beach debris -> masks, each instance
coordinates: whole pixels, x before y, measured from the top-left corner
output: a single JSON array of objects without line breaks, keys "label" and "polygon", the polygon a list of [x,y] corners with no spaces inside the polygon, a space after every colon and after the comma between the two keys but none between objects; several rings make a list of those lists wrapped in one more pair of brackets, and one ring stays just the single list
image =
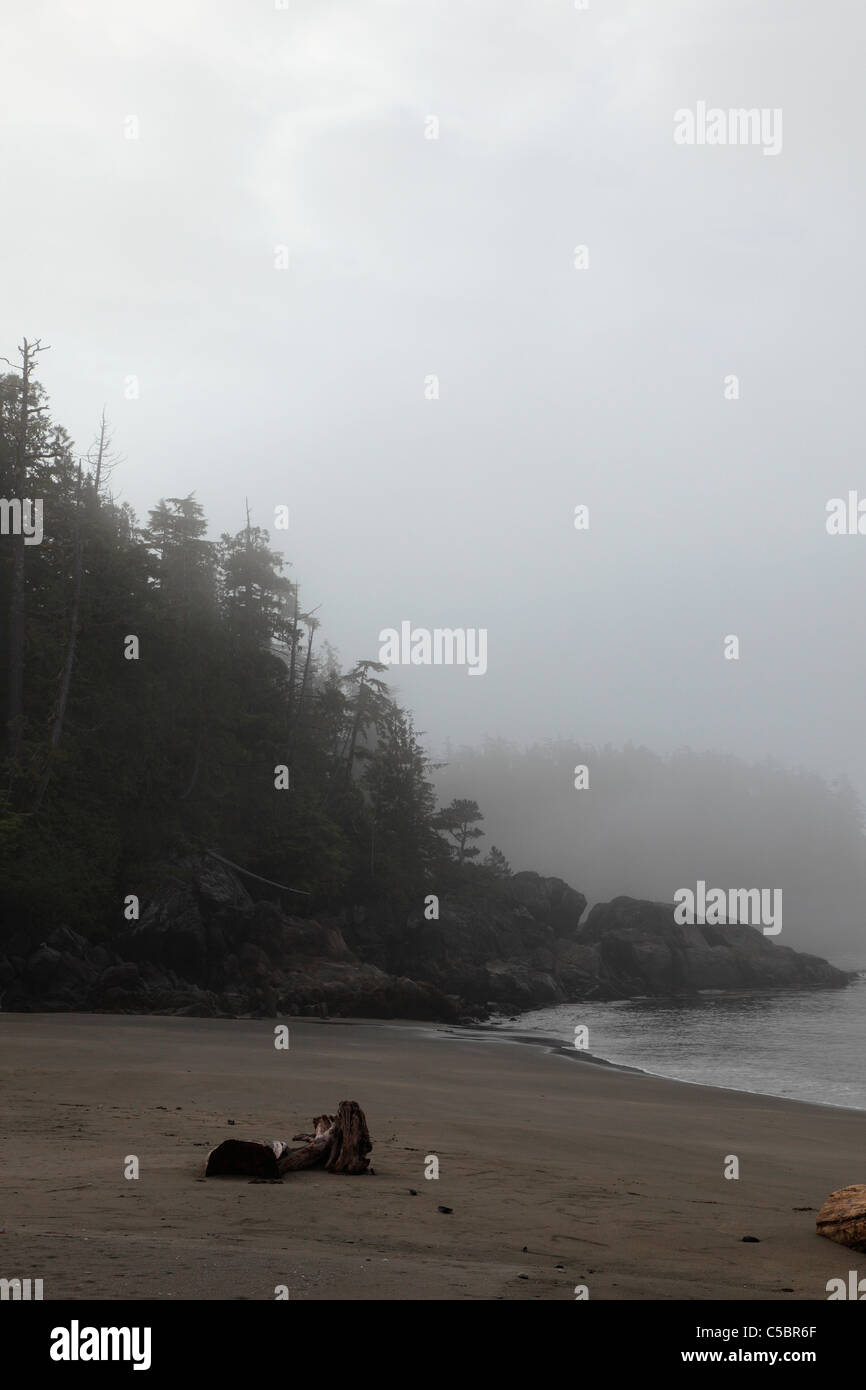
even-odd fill
[{"label": "beach debris", "polygon": [[857,1250],[866,1252],[866,1184],[852,1184],[833,1191],[819,1210],[816,1220],[816,1229],[818,1234]]},{"label": "beach debris", "polygon": [[365,1173],[369,1167],[368,1155],[372,1148],[364,1112],[355,1101],[341,1101],[336,1115],[320,1115],[313,1119],[313,1133],[295,1134],[293,1141],[303,1141],[301,1148],[291,1148],[281,1140],[261,1143],[231,1139],[224,1141],[209,1153],[205,1165],[205,1176],[243,1176],[268,1180],[280,1179],[287,1173],[313,1167],[323,1167],[330,1172],[357,1174]]},{"label": "beach debris", "polygon": [[233,1139],[225,1141],[210,1152],[206,1160],[205,1177],[242,1175],[264,1180],[280,1178],[277,1161],[286,1147],[277,1141],[267,1144]]},{"label": "beach debris", "polygon": [[437,1211],[443,1214],[452,1214],[454,1209],[444,1205],[440,1205],[437,1207]]},{"label": "beach debris", "polygon": [[755,1236],[746,1235],[741,1238],[742,1242],[747,1243],[760,1243],[760,1238],[754,1237]]}]

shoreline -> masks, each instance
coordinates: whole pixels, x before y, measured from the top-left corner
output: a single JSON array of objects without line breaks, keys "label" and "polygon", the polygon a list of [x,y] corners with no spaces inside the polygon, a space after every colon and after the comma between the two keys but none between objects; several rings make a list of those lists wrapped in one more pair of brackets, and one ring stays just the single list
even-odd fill
[{"label": "shoreline", "polygon": [[728,1086],[711,1082],[697,1081],[669,1076],[663,1073],[612,1061],[581,1050],[570,1048],[554,1037],[547,1038],[543,1035],[525,1034],[508,1037],[510,1041],[525,1043],[538,1043],[550,1054],[563,1056],[574,1061],[586,1061],[598,1066],[608,1067],[617,1071],[654,1078],[674,1085],[699,1087],[713,1091],[729,1092],[739,1095],[779,1100],[792,1105],[801,1105],[837,1111],[843,1113],[866,1114],[866,1106],[844,1106],[829,1102],[802,1099],[798,1097],[781,1096],[774,1092],[751,1090],[738,1086]]},{"label": "shoreline", "polygon": [[[271,1018],[263,1015],[221,1015],[214,1017],[157,1012],[145,1013],[63,1010],[22,1012],[0,1010],[0,1020],[61,1017],[70,1018],[120,1020],[150,1019],[167,1021],[176,1018],[227,1024],[240,1023],[322,1027],[345,1027],[393,1028],[449,1038],[455,1041],[495,1039],[499,1041],[540,1047],[549,1055],[563,1056],[569,1060],[622,1073],[651,1078],[675,1085],[780,1101],[793,1105],[813,1106],[819,1109],[866,1115],[866,1106],[847,1106],[811,1099],[781,1095],[771,1091],[752,1090],[739,1086],[681,1078],[620,1062],[566,1044],[557,1036],[531,1032],[524,1033],[484,1021],[463,1024],[445,1021],[354,1016],[275,1015]],[[772,991],[755,990],[748,993],[760,996]],[[858,977],[866,979],[866,970],[857,972]],[[784,994],[793,991],[779,990],[771,993]],[[702,993],[728,993],[723,991],[705,991]],[[535,1008],[524,1013],[536,1013]]]},{"label": "shoreline", "polygon": [[[460,1034],[456,1035],[457,1041],[464,1033],[471,1036],[497,1038],[501,1041],[539,1046],[549,1055],[558,1055],[572,1061],[609,1069],[623,1073],[656,1079],[676,1086],[697,1087],[708,1090],[779,1101],[792,1105],[799,1105],[840,1112],[866,1115],[866,1106],[844,1106],[833,1103],[778,1095],[774,1092],[751,1090],[737,1086],[727,1086],[711,1082],[684,1079],[614,1061],[586,1051],[570,1047],[554,1036],[530,1033],[519,1034],[506,1029],[479,1024],[475,1027],[461,1026]],[[385,1024],[392,1022],[401,1026],[444,1031],[454,1029],[458,1025],[439,1023],[427,1024],[415,1021],[380,1020]],[[317,1020],[322,1024],[341,1020]]]},{"label": "shoreline", "polygon": [[[848,1085],[837,1089],[833,1099],[826,1100],[813,1093],[819,1086],[826,1091],[825,1081],[809,1071],[809,1062],[815,1051],[811,1048],[804,1067],[742,1068],[742,1057],[726,1068],[733,1080],[725,1080],[709,1058],[698,1053],[698,1065],[684,1068],[698,1074],[676,1075],[662,1068],[678,1065],[676,1058],[662,1055],[663,1049],[655,1049],[656,1055],[648,1057],[649,1065],[636,1065],[627,1055],[636,1049],[632,1046],[620,1061],[594,1054],[593,1061],[687,1085],[707,1086],[714,1089],[774,1098],[839,1110],[866,1113],[866,1097],[860,1076],[847,1075]],[[548,1026],[558,1031],[562,1006],[527,1010],[517,1017],[498,1015],[494,1021],[484,1020],[485,1030],[514,1035],[524,1018],[532,1017],[538,1020],[529,1032],[521,1031],[524,1038],[538,1040],[565,1056],[588,1055],[573,1047],[567,1035],[559,1031],[547,1033]],[[757,988],[750,990],[724,991],[700,991],[700,1000],[729,1002],[743,1000],[777,1001],[781,998],[803,1002],[803,991],[786,989],[771,990]],[[654,995],[634,999],[604,1002],[602,1007],[610,1010],[618,1006],[643,1005],[651,1011],[659,1002],[673,1007],[696,1003],[695,999],[684,1000],[677,996],[662,1000]],[[866,969],[854,972],[847,988],[860,989],[854,1001],[855,1012],[866,1004]],[[856,1047],[858,1040],[856,1031],[849,1044]],[[796,1039],[797,1020],[791,1020]],[[778,1037],[769,1039],[771,1046],[778,1043]],[[777,1086],[788,1087],[787,1092],[773,1088]],[[808,991],[809,996],[827,991]],[[830,1045],[834,1041],[831,1028]]]}]

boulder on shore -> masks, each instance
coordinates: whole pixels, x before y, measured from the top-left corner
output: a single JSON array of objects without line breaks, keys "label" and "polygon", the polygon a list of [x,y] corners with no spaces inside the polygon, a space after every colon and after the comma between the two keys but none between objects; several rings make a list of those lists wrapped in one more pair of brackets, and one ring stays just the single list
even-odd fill
[{"label": "boulder on shore", "polygon": [[816,1219],[817,1233],[860,1252],[866,1252],[866,1184],[854,1184],[836,1190],[830,1194],[821,1208]]}]

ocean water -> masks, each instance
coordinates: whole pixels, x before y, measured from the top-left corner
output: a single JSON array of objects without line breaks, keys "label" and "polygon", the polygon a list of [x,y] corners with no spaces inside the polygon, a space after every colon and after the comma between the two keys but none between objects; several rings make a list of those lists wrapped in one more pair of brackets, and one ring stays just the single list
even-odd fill
[{"label": "ocean water", "polygon": [[589,1028],[586,1051],[597,1057],[677,1080],[866,1110],[866,970],[851,985],[839,990],[704,993],[690,1000],[644,998],[610,1003],[583,1003],[554,1006],[519,1015],[516,1020],[497,1019],[490,1025],[508,1031],[556,1038],[573,1047],[576,1025]]}]

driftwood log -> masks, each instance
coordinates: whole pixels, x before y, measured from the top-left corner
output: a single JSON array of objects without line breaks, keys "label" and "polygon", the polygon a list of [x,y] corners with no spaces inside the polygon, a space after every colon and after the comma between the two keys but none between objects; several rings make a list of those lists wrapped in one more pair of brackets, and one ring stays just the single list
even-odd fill
[{"label": "driftwood log", "polygon": [[232,1139],[225,1141],[209,1153],[206,1163],[205,1176],[237,1175],[241,1174],[262,1179],[278,1179],[280,1175],[277,1165],[278,1159],[286,1149],[285,1145],[277,1141],[267,1144]]},{"label": "driftwood log", "polygon": [[304,1141],[301,1147],[292,1149],[279,1140],[266,1144],[231,1139],[223,1142],[208,1154],[204,1177],[234,1175],[276,1180],[293,1171],[320,1166],[331,1172],[361,1174],[367,1171],[372,1147],[364,1113],[355,1101],[341,1101],[336,1115],[319,1115],[313,1121],[314,1132],[295,1135],[294,1141]]},{"label": "driftwood log", "polygon": [[855,1250],[866,1252],[866,1184],[855,1184],[838,1189],[831,1193],[821,1208],[816,1219],[816,1229],[819,1234],[850,1247]]}]

